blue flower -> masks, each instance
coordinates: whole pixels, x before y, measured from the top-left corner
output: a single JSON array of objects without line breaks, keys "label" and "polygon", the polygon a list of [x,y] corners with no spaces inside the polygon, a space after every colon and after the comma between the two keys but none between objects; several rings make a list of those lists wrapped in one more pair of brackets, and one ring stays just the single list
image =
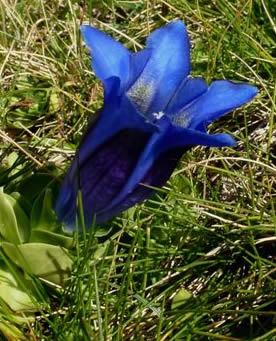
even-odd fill
[{"label": "blue flower", "polygon": [[87,226],[91,225],[94,215],[97,222],[104,221],[150,196],[153,190],[146,186],[161,187],[168,180],[182,154],[194,145],[221,147],[235,145],[234,139],[227,134],[208,135],[206,126],[219,117],[251,100],[257,93],[257,88],[250,85],[221,80],[214,81],[209,87],[202,78],[190,78],[190,44],[185,25],[180,21],[175,21],[155,31],[148,37],[145,50],[133,54],[118,42],[102,32],[90,26],[82,26],[81,31],[87,45],[91,50],[93,70],[104,86],[104,105],[97,120],[93,120],[84,136],[77,153],[62,185],[56,206],[57,215],[69,228],[74,229],[76,220],[77,204],[77,191],[81,190],[83,200],[82,205]]}]

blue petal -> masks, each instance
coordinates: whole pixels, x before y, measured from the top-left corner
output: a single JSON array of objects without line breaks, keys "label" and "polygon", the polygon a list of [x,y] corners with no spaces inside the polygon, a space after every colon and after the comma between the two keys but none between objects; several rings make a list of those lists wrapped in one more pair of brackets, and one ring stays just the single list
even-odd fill
[{"label": "blue petal", "polygon": [[129,78],[127,84],[127,88],[128,90],[139,77],[143,71],[150,58],[152,54],[152,50],[150,49],[145,49],[131,55],[130,60],[130,69]]},{"label": "blue petal", "polygon": [[[182,151],[182,153],[193,146],[198,145],[214,147],[235,146],[236,142],[230,135],[222,133],[223,134],[210,135],[206,133],[194,130],[170,125],[165,123],[163,127],[163,131],[154,133],[148,143],[140,157],[135,168],[122,190],[105,208],[103,213],[108,211],[112,211],[116,206],[120,206],[127,196],[134,191],[138,184],[143,182],[144,175],[150,173],[155,164],[164,154],[171,153],[174,151]],[[158,171],[163,172],[162,168]]]},{"label": "blue petal", "polygon": [[147,186],[156,187],[162,187],[167,181],[171,175],[183,153],[188,149],[174,149],[162,154],[153,164],[150,168],[144,175],[140,182],[135,185],[132,191],[123,197],[121,201],[117,202],[117,204],[105,209],[97,215],[97,221],[100,222],[104,221],[114,216],[138,203],[146,199],[151,196],[154,191],[155,190]]},{"label": "blue petal", "polygon": [[81,31],[85,41],[86,45],[91,49],[92,61],[92,67],[97,77],[103,82],[107,79],[113,76],[119,77],[121,81],[121,85],[122,89],[125,86],[129,76],[130,58],[131,53],[120,43],[104,33],[90,26],[81,26]]},{"label": "blue petal", "polygon": [[105,100],[104,107],[97,122],[92,128],[87,130],[83,138],[82,143],[79,149],[79,158],[81,163],[95,150],[106,141],[123,129],[131,129],[131,128],[143,131],[150,134],[157,130],[157,127],[149,123],[146,123],[144,118],[138,113],[136,109],[126,96],[116,96],[116,91],[118,91],[118,77],[112,77],[105,82]]},{"label": "blue petal", "polygon": [[212,147],[216,147],[235,146],[236,142],[233,137],[228,134],[224,133],[217,134],[213,135],[208,134],[208,133],[188,128],[173,126],[171,126],[166,135],[158,147],[158,149],[164,151],[176,148],[183,147],[189,147],[198,145]]},{"label": "blue petal", "polygon": [[[60,192],[56,205],[56,211],[59,218],[69,226],[74,226],[76,217],[76,210],[77,192],[80,187],[83,198],[83,206],[87,224],[91,223],[94,214],[103,209],[119,194],[131,175],[151,135],[158,130],[156,126],[145,122],[143,117],[137,113],[131,102],[124,96],[119,99],[115,96],[113,102],[108,102],[96,122],[91,123],[83,139],[78,152],[67,175]],[[107,92],[111,92],[108,98],[112,100],[112,86],[116,87],[117,81],[115,77],[109,79]]]},{"label": "blue petal", "polygon": [[72,167],[69,171],[66,179],[60,192],[56,207],[59,218],[69,226],[74,226],[77,211],[76,207],[77,191],[78,187],[80,188],[83,201],[83,209],[87,227],[92,223],[93,216],[105,208],[122,189],[135,168],[141,153],[149,138],[148,134],[135,129],[126,129],[121,131],[103,144],[81,163],[76,158]]},{"label": "blue petal", "polygon": [[120,192],[110,202],[104,209],[97,214],[97,222],[103,221],[145,199],[151,195],[153,191],[151,188],[145,186],[162,187],[170,176],[176,166],[178,161],[183,154],[194,145],[199,145],[216,147],[233,146],[237,143],[229,134],[221,134],[211,135],[190,129],[178,127],[168,126],[163,132],[155,133],[148,142],[137,163],[135,168]]},{"label": "blue petal", "polygon": [[250,85],[235,83],[224,80],[220,80],[212,83],[207,91],[183,111],[189,119],[188,127],[190,128],[202,130],[202,126],[207,125],[228,112],[248,102],[256,95],[258,91],[256,87]]},{"label": "blue petal", "polygon": [[71,230],[71,231],[75,230],[76,220],[76,203],[77,193],[78,187],[74,185],[73,187],[73,182],[69,180],[68,175],[65,181],[60,189],[59,194],[57,200],[55,204],[55,209],[58,219],[66,224],[67,230]]},{"label": "blue petal", "polygon": [[167,107],[165,111],[171,118],[173,124],[181,126],[185,126],[187,121],[187,115],[183,112],[183,108],[195,100],[204,93],[208,90],[208,86],[204,80],[200,78],[186,78],[180,85],[175,94],[172,98]]},{"label": "blue petal", "polygon": [[[88,227],[95,214],[97,222],[106,220],[150,196],[154,190],[146,186],[162,187],[168,179],[176,166],[179,159],[183,153],[194,145],[220,146],[234,145],[235,141],[227,134],[211,135],[185,128],[167,126],[164,130],[150,135],[134,129],[122,131],[101,146],[81,164],[75,163],[75,168],[69,172],[61,192],[57,206],[58,217],[70,226],[74,226],[76,211],[76,187],[78,178],[83,197],[83,206]],[[71,198],[68,190],[72,191]]]},{"label": "blue petal", "polygon": [[158,157],[159,157],[159,153],[155,153],[155,146],[161,138],[162,140],[163,133],[157,132],[151,138],[148,142],[140,156],[132,173],[125,183],[121,190],[113,200],[104,208],[104,212],[108,211],[109,211],[122,202],[126,196],[134,191],[137,186],[142,180],[149,171]]},{"label": "blue petal", "polygon": [[[128,92],[128,96],[132,99],[142,113],[155,112],[163,111],[163,110],[184,78],[186,78],[190,71],[190,47],[189,40],[185,26],[181,21],[175,21],[153,32],[147,39],[147,48],[152,50],[152,54],[141,75]],[[135,103],[136,98],[142,98],[139,103]]]}]

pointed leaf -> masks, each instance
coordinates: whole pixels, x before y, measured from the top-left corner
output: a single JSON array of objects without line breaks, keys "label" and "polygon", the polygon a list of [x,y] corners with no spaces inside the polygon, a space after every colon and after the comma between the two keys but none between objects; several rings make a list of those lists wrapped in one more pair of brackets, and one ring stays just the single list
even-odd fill
[{"label": "pointed leaf", "polygon": [[50,188],[46,188],[46,190],[39,195],[34,204],[31,213],[31,228],[32,230],[37,229],[42,229],[52,231],[56,230],[57,226],[57,222],[56,215],[53,208],[52,196],[52,192]]},{"label": "pointed leaf", "polygon": [[172,303],[172,309],[175,309],[183,305],[187,302],[187,300],[191,298],[192,296],[191,292],[183,288],[181,288],[174,297]]},{"label": "pointed leaf", "polygon": [[27,341],[27,339],[24,335],[22,331],[21,331],[13,324],[7,321],[3,320],[0,323],[0,330],[3,335],[5,338],[5,340],[12,341]]},{"label": "pointed leaf", "polygon": [[49,244],[53,245],[57,245],[68,249],[73,248],[75,244],[73,238],[68,236],[63,235],[59,233],[50,232],[50,231],[35,229],[37,230],[33,230],[30,238],[30,242],[36,242]]},{"label": "pointed leaf", "polygon": [[35,295],[35,289],[30,281],[29,281],[13,266],[12,273],[10,270],[5,264],[1,263],[0,272],[0,297],[8,306],[13,312],[33,311],[38,309],[39,303]]},{"label": "pointed leaf", "polygon": [[14,211],[16,218],[18,229],[22,242],[27,242],[29,238],[30,234],[30,223],[29,218],[23,209],[20,204],[23,200],[19,196],[15,195],[20,193],[13,193],[10,195],[5,194],[8,201],[9,201]]},{"label": "pointed leaf", "polygon": [[18,202],[19,206],[23,209],[27,216],[29,216],[31,211],[32,206],[28,200],[22,194],[18,192],[13,192],[9,195],[11,196]]},{"label": "pointed leaf", "polygon": [[53,180],[53,176],[47,173],[43,173],[42,170],[40,173],[36,173],[26,178],[26,176],[20,183],[18,189],[19,192],[23,194],[24,198],[28,198],[29,201],[33,203],[36,198]]},{"label": "pointed leaf", "polygon": [[51,282],[58,284],[63,284],[65,281],[71,270],[72,265],[72,261],[65,249],[59,246],[52,245],[41,243],[28,243],[17,246],[3,241],[2,245],[3,249],[6,254],[13,262],[24,270],[29,273],[43,278]]},{"label": "pointed leaf", "polygon": [[112,241],[108,240],[102,244],[99,244],[99,245],[95,251],[94,255],[93,256],[93,260],[94,262],[99,260],[99,259],[105,255],[108,250],[109,246],[110,246],[111,242]]},{"label": "pointed leaf", "polygon": [[3,192],[3,189],[0,189],[0,232],[1,234],[6,240],[11,242],[15,244],[20,244],[22,241],[20,233],[18,228],[17,221],[13,206],[11,202],[11,200],[9,200],[9,196]]}]

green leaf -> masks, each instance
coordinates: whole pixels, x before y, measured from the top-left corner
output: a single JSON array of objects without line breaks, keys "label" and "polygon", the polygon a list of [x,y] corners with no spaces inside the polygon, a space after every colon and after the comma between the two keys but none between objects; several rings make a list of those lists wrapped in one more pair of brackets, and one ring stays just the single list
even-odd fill
[{"label": "green leaf", "polygon": [[9,322],[2,320],[0,323],[0,330],[3,335],[5,338],[5,340],[12,341],[27,341],[27,339],[24,335],[22,331],[21,331],[14,325]]},{"label": "green leaf", "polygon": [[[8,195],[4,193],[2,187],[0,190],[0,232],[1,234],[6,240],[11,242],[15,244],[19,244],[23,242],[23,240],[18,227],[17,220],[15,212],[12,201]],[[12,198],[14,201],[16,200]]]},{"label": "green leaf", "polygon": [[53,89],[50,93],[49,102],[49,113],[54,113],[61,109],[62,104],[61,100],[57,91]]},{"label": "green leaf", "polygon": [[19,205],[24,211],[29,218],[31,212],[32,206],[30,203],[21,193],[17,192],[13,192],[9,195],[11,196],[17,201]]},{"label": "green leaf", "polygon": [[31,84],[30,83],[28,91],[24,91],[18,90],[13,91],[14,96],[9,98],[9,103],[7,112],[5,117],[7,126],[18,129],[22,129],[22,125],[26,127],[26,128],[31,127],[34,125],[39,117],[49,112],[49,88],[40,89],[35,86],[31,88]]},{"label": "green leaf", "polygon": [[103,237],[109,234],[112,229],[112,226],[108,225],[110,226],[104,225],[100,225],[102,226],[97,226],[96,229],[95,233],[95,237]]},{"label": "green leaf", "polygon": [[32,208],[31,215],[31,228],[32,230],[37,229],[42,229],[50,231],[52,231],[56,230],[57,226],[58,226],[55,212],[53,208],[52,194],[52,190],[50,188],[46,188],[46,190],[39,195],[34,204]]},{"label": "green leaf", "polygon": [[183,288],[181,288],[174,297],[172,301],[172,309],[175,309],[185,304],[189,298],[193,297],[192,296],[191,292]]},{"label": "green leaf", "polygon": [[0,297],[7,305],[12,311],[17,313],[21,312],[32,311],[36,311],[39,307],[39,303],[35,295],[35,289],[31,281],[26,279],[15,267],[10,264],[9,268],[6,264],[1,262],[0,269]]},{"label": "green leaf", "polygon": [[2,246],[4,251],[9,258],[18,266],[28,273],[38,276],[48,281],[58,284],[63,284],[70,273],[72,265],[72,261],[65,249],[59,246],[42,243],[29,243],[18,245],[14,245],[3,241]]},{"label": "green leaf", "polygon": [[108,240],[102,244],[98,244],[100,245],[97,247],[93,256],[93,261],[97,261],[102,257],[105,255],[108,250],[109,246],[110,247],[111,242],[112,241]]},{"label": "green leaf", "polygon": [[8,167],[12,167],[14,163],[15,163],[18,158],[18,154],[15,152],[13,152],[9,154],[7,158],[7,163]]},{"label": "green leaf", "polygon": [[25,212],[22,208],[20,204],[22,201],[19,195],[18,197],[17,195],[18,199],[15,199],[16,195],[15,196],[16,192],[9,195],[6,194],[7,201],[8,200],[12,206],[13,209],[15,214],[18,227],[18,229],[22,242],[27,242],[29,238],[30,234],[30,222],[28,217]]},{"label": "green leaf", "polygon": [[37,242],[60,246],[69,249],[75,247],[74,238],[60,234],[61,233],[56,233],[44,230],[42,230],[36,229],[38,230],[33,230],[31,234],[30,242]]},{"label": "green leaf", "polygon": [[31,202],[33,202],[41,192],[43,192],[48,185],[53,181],[53,176],[49,174],[41,172],[40,173],[36,173],[24,179],[21,181],[17,190],[26,198]]}]

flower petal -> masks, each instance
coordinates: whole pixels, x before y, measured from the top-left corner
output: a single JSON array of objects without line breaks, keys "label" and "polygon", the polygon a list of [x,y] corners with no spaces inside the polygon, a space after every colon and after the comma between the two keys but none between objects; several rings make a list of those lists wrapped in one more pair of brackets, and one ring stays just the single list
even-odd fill
[{"label": "flower petal", "polygon": [[61,189],[56,207],[59,218],[69,226],[74,226],[76,218],[76,214],[77,210],[76,205],[78,188],[81,190],[85,220],[88,228],[92,222],[93,216],[106,207],[120,192],[135,168],[138,160],[149,137],[147,133],[134,129],[124,129],[108,140],[90,155],[82,163],[76,158]]},{"label": "flower petal", "polygon": [[152,54],[152,49],[145,49],[131,55],[130,58],[130,70],[129,77],[127,85],[127,89],[129,89],[138,78],[140,76],[149,60]]},{"label": "flower petal", "polygon": [[147,198],[152,194],[153,190],[145,186],[162,187],[170,176],[176,166],[178,161],[183,154],[194,145],[199,145],[216,147],[233,146],[237,143],[229,134],[221,134],[211,135],[202,132],[180,127],[167,126],[164,132],[155,133],[148,142],[136,165],[127,181],[121,190],[105,208],[97,214],[97,222],[103,221]]},{"label": "flower petal", "polygon": [[234,138],[230,135],[225,133],[216,134],[212,135],[205,132],[201,132],[201,131],[183,127],[175,126],[171,126],[162,140],[160,140],[159,145],[155,148],[164,152],[168,150],[187,147],[190,147],[198,145],[212,147],[216,147],[235,146],[236,142]]},{"label": "flower petal", "polygon": [[[152,54],[142,73],[138,79],[133,85],[128,92],[129,99],[132,99],[142,113],[155,112],[163,111],[165,107],[181,82],[190,73],[190,44],[185,25],[180,21],[175,21],[155,31],[147,38],[147,49],[152,49]],[[139,102],[136,103],[137,98],[141,98]]]},{"label": "flower petal", "polygon": [[107,79],[113,76],[117,76],[121,81],[121,87],[123,88],[126,84],[128,78],[129,70],[130,57],[131,53],[120,43],[108,35],[102,32],[97,29],[90,26],[81,26],[81,31],[85,41],[86,45],[91,49],[92,59],[92,67],[97,77],[103,82]]},{"label": "flower petal", "polygon": [[[106,207],[121,191],[134,169],[150,137],[158,128],[150,123],[146,123],[143,117],[137,113],[131,102],[124,96],[119,100],[115,95],[113,105],[111,101],[106,105],[97,121],[90,125],[82,141],[77,154],[68,172],[59,194],[56,205],[56,211],[60,220],[66,223],[68,227],[75,226],[77,194],[79,188],[81,190],[83,198],[83,206],[87,225],[91,223],[94,214]],[[108,81],[116,85],[116,77],[113,77]],[[112,84],[107,89],[112,92]],[[109,99],[113,100],[110,93]]]},{"label": "flower petal", "polygon": [[144,117],[141,116],[131,102],[126,96],[117,96],[115,91],[118,91],[118,77],[112,77],[105,81],[105,100],[104,107],[97,121],[91,127],[89,126],[84,136],[80,147],[79,148],[79,158],[81,163],[101,145],[106,141],[123,129],[129,129],[133,128],[151,134],[159,128],[149,123],[146,123]]},{"label": "flower petal", "polygon": [[167,116],[163,116],[158,123],[159,130],[154,133],[148,141],[136,164],[136,166],[132,173],[125,183],[121,190],[113,200],[105,207],[104,211],[110,210],[124,200],[124,198],[134,191],[137,186],[154,165],[154,164],[159,157],[166,148],[167,142],[166,144],[167,132],[171,126],[170,121]]},{"label": "flower petal", "polygon": [[186,126],[188,122],[187,113],[183,112],[183,108],[195,100],[204,93],[208,90],[208,86],[206,82],[201,78],[186,78],[180,85],[175,94],[172,98],[167,107],[165,111],[170,117],[173,124],[181,126]]},{"label": "flower petal", "polygon": [[140,182],[136,184],[133,190],[124,197],[115,205],[109,207],[104,210],[97,215],[97,221],[100,222],[105,221],[109,219],[123,211],[146,199],[151,196],[155,189],[148,187],[160,187],[164,185],[170,177],[178,162],[183,153],[187,150],[182,148],[178,149],[171,150],[161,155],[153,164],[150,168],[144,175]]},{"label": "flower petal", "polygon": [[207,91],[183,111],[189,117],[189,121],[188,127],[194,129],[202,129],[202,125],[207,125],[228,112],[248,102],[256,95],[258,91],[256,87],[250,85],[235,83],[224,80],[220,80],[212,83]]}]

